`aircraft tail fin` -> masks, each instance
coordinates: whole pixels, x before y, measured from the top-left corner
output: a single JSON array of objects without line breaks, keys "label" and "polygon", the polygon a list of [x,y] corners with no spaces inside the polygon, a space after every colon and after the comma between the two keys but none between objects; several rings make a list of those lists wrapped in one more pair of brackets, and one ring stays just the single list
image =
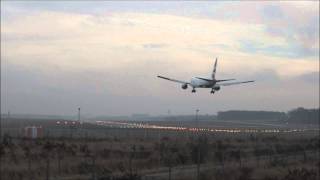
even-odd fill
[{"label": "aircraft tail fin", "polygon": [[217,57],[214,64],[214,66],[212,74],[212,80],[215,80],[215,77],[217,65],[217,59],[218,61]]}]

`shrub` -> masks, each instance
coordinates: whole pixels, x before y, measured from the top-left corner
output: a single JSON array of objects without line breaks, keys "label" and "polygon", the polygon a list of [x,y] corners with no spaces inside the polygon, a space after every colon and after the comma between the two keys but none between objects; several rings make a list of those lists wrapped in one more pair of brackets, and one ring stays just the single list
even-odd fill
[{"label": "shrub", "polygon": [[292,170],[290,170],[289,168],[288,173],[282,180],[316,180],[317,178],[317,174],[315,170],[309,170],[304,168],[300,169],[296,168]]}]

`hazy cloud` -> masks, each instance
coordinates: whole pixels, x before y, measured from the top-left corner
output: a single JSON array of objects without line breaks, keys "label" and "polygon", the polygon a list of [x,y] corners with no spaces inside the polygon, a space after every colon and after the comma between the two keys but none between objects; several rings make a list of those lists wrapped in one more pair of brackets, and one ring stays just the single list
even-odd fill
[{"label": "hazy cloud", "polygon": [[[240,3],[228,2],[222,3],[200,2],[173,2],[165,3],[155,2],[158,6],[153,3],[120,2],[97,2],[93,3],[81,2],[54,3],[48,2],[1,2],[1,98],[1,109],[25,113],[67,114],[74,111],[75,107],[82,106],[87,113],[116,115],[136,113],[162,114],[170,109],[177,114],[191,113],[196,108],[201,108],[201,112],[212,113],[220,110],[233,109],[247,109],[286,110],[299,106],[313,107],[319,106],[317,89],[319,91],[319,47],[316,43],[319,39],[318,9],[307,5],[306,7],[288,3]],[[256,83],[245,86],[226,87],[212,97],[207,89],[199,89],[197,94],[191,94],[189,89],[182,91],[181,85],[155,78],[159,74],[187,81],[193,76],[209,77],[212,70],[214,57],[219,57],[217,77],[222,79],[235,77],[239,80],[255,79]]]},{"label": "hazy cloud", "polygon": [[163,48],[169,46],[166,44],[144,44],[143,47],[148,49],[149,47],[150,49],[157,48]]}]

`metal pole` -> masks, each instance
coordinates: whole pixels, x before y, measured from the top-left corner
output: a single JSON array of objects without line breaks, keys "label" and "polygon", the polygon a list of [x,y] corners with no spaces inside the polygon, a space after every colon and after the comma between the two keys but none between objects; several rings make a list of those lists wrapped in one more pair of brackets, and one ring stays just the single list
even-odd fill
[{"label": "metal pole", "polygon": [[79,128],[80,138],[81,136],[81,123],[80,120],[81,122],[80,115],[80,110],[81,110],[79,106],[78,108],[78,122]]},{"label": "metal pole", "polygon": [[199,109],[196,109],[196,114],[195,121],[196,119],[195,130],[195,140],[199,139],[198,138],[199,124],[198,119],[198,115]]},{"label": "metal pole", "polygon": [[80,124],[80,106],[78,109],[78,121]]},{"label": "metal pole", "polygon": [[198,143],[197,146],[197,180],[200,180],[200,148],[199,133],[199,128],[198,115],[199,109],[197,109],[196,112],[196,126],[197,130],[196,128],[197,138]]}]

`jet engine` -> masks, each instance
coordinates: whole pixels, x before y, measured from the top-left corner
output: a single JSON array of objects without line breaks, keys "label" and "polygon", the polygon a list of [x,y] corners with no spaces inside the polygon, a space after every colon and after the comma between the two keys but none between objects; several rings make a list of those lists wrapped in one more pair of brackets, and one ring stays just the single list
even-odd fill
[{"label": "jet engine", "polygon": [[215,91],[219,91],[220,90],[220,86],[214,86],[213,88]]},{"label": "jet engine", "polygon": [[188,84],[184,84],[180,87],[183,89],[187,89],[188,88]]}]

